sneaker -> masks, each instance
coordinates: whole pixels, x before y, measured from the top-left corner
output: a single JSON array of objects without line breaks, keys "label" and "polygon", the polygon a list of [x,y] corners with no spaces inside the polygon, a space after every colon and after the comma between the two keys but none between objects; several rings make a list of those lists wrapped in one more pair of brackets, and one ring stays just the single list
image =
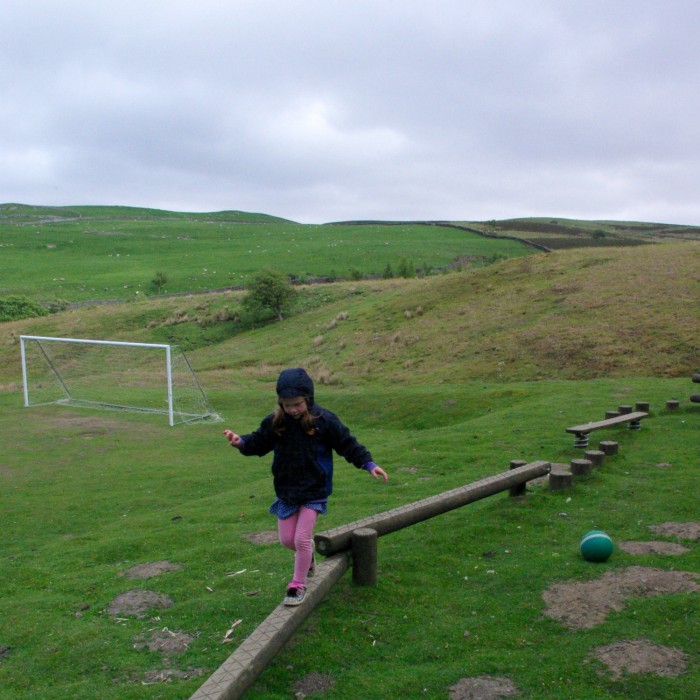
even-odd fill
[{"label": "sneaker", "polygon": [[288,587],[283,603],[286,606],[299,606],[303,601],[306,594],[306,589],[303,585],[298,587]]},{"label": "sneaker", "polygon": [[311,564],[307,574],[307,577],[313,577],[315,573],[315,554],[312,558]]}]

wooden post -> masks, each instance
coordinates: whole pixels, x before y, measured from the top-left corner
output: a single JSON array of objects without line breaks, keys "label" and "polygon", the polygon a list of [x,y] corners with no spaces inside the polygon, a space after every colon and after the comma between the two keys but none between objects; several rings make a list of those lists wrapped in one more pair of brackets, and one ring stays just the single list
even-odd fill
[{"label": "wooden post", "polygon": [[[520,484],[510,488],[509,493],[510,497],[517,497],[526,494],[526,483],[524,482]],[[516,469],[520,467],[524,466],[528,463],[524,460],[511,460],[510,465],[510,470]]]},{"label": "wooden post", "polygon": [[666,408],[671,411],[678,409],[680,405],[680,401],[677,399],[671,399],[666,402]]},{"label": "wooden post", "polygon": [[618,453],[618,443],[613,441],[600,441],[599,446],[600,450],[606,455],[613,455]]},{"label": "wooden post", "polygon": [[584,453],[585,458],[591,461],[594,467],[598,467],[602,466],[603,461],[605,453],[600,450],[589,450]]},{"label": "wooden post", "polygon": [[650,403],[648,402],[636,402],[635,407],[635,411],[640,412],[640,411],[649,413],[650,407]]},{"label": "wooden post", "polygon": [[618,407],[618,411],[621,415],[625,414],[633,412],[632,411],[632,406],[630,405],[622,405]]},{"label": "wooden post", "polygon": [[358,528],[352,532],[352,565],[353,583],[359,586],[375,586],[377,583],[377,551],[378,535],[376,530],[369,528]]},{"label": "wooden post", "polygon": [[573,484],[573,475],[568,469],[566,465],[560,464],[553,465],[549,475],[549,490],[561,490],[571,488]]},{"label": "wooden post", "polygon": [[620,411],[606,411],[605,416],[605,420],[616,417],[620,415]]},{"label": "wooden post", "polygon": [[700,394],[692,394],[690,397],[690,401],[693,403],[700,403]]},{"label": "wooden post", "polygon": [[588,475],[592,472],[593,466],[591,460],[587,459],[572,459],[571,462],[571,473],[575,476],[581,476]]}]

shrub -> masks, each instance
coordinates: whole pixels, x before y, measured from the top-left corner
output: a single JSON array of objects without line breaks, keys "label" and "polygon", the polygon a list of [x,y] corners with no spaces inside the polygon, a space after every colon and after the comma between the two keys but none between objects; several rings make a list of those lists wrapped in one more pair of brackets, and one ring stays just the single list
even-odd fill
[{"label": "shrub", "polygon": [[292,302],[296,296],[296,291],[283,273],[273,270],[266,270],[255,276],[249,288],[248,294],[243,300],[243,306],[254,313],[268,311],[273,313],[279,321],[283,320],[283,315],[291,306]]},{"label": "shrub", "polygon": [[0,322],[11,321],[27,318],[45,316],[50,313],[46,308],[26,297],[18,295],[12,295],[0,299]]}]

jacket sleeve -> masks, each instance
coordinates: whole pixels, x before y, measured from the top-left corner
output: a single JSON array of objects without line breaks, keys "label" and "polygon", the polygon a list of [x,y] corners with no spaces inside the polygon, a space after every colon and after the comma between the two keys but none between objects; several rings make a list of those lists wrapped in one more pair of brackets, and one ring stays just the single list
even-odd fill
[{"label": "jacket sleeve", "polygon": [[326,410],[327,432],[327,439],[328,443],[336,453],[358,468],[363,468],[369,462],[373,462],[372,457],[368,449],[358,441],[351,433],[347,426],[344,425],[337,416]]},{"label": "jacket sleeve", "polygon": [[263,456],[274,450],[275,440],[276,436],[272,428],[272,415],[268,415],[262,422],[258,429],[251,433],[241,436],[242,440],[242,445],[238,448],[241,454],[247,456]]}]

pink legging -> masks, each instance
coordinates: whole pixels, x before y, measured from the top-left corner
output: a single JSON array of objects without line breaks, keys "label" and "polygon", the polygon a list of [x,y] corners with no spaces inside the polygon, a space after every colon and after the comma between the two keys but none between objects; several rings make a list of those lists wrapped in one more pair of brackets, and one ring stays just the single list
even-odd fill
[{"label": "pink legging", "polygon": [[278,531],[281,544],[295,552],[294,576],[289,586],[304,586],[313,556],[313,532],[318,515],[317,511],[302,506],[298,512],[287,518],[278,520]]}]

